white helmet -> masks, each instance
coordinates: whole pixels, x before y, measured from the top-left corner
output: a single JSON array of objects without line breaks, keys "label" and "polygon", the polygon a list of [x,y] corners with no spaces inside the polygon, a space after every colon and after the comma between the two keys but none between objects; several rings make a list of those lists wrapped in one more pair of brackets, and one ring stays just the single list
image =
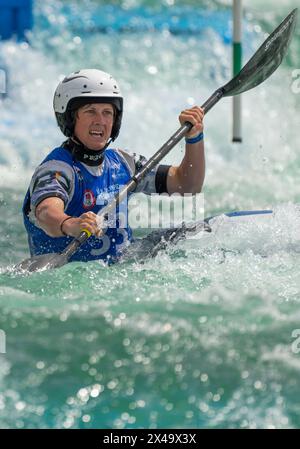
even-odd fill
[{"label": "white helmet", "polygon": [[117,83],[111,75],[105,72],[95,69],[85,69],[72,73],[63,79],[57,87],[54,96],[53,105],[58,125],[65,136],[69,137],[73,135],[75,123],[75,113],[78,108],[90,103],[108,103],[115,105],[116,114],[110,139],[115,140],[119,133],[122,118],[123,108],[123,98]]}]

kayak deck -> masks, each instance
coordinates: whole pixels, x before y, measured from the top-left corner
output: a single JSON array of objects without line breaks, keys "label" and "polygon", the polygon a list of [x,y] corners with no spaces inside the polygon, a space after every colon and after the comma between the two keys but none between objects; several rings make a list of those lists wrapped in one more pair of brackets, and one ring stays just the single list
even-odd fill
[{"label": "kayak deck", "polygon": [[209,217],[205,219],[190,223],[183,222],[180,226],[167,229],[162,229],[153,231],[145,237],[135,240],[124,252],[120,260],[124,261],[133,258],[140,262],[149,258],[153,258],[161,251],[167,248],[167,247],[176,245],[179,241],[186,240],[200,234],[202,232],[213,232],[212,226],[214,222],[221,217],[229,219],[229,222],[236,222],[244,221],[250,218],[268,219],[274,216],[273,210],[255,210],[253,211],[236,211]]}]

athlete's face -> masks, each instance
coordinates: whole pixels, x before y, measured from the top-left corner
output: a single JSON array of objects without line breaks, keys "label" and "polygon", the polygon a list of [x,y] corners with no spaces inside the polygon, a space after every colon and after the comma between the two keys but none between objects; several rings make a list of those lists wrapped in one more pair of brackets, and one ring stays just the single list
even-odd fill
[{"label": "athlete's face", "polygon": [[76,116],[74,134],[85,146],[92,150],[102,150],[110,137],[114,120],[114,109],[111,104],[101,103],[94,103],[92,104],[88,104],[78,109]]}]

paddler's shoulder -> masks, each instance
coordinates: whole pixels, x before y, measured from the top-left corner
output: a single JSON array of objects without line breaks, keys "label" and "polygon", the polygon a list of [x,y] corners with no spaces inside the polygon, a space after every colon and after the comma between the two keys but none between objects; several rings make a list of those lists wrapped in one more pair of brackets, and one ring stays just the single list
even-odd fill
[{"label": "paddler's shoulder", "polygon": [[52,160],[56,160],[65,162],[71,165],[73,161],[72,154],[62,145],[59,146],[54,148],[46,157],[43,162],[51,161]]},{"label": "paddler's shoulder", "polygon": [[137,169],[137,165],[140,161],[145,162],[146,158],[142,156],[124,149],[118,148],[108,148],[105,152],[107,157],[110,159],[119,160],[126,164],[130,171],[132,175],[135,174],[135,173]]}]

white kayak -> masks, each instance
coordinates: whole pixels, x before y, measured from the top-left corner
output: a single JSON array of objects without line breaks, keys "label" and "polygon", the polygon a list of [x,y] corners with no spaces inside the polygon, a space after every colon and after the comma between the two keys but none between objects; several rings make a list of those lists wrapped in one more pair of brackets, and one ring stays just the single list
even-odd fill
[{"label": "white kayak", "polygon": [[214,232],[216,226],[222,222],[223,226],[225,221],[230,226],[235,223],[249,222],[254,220],[259,222],[263,221],[267,221],[274,217],[274,212],[271,210],[252,210],[247,211],[239,211],[231,212],[209,217],[205,219],[190,223],[183,223],[177,227],[152,231],[150,234],[143,238],[137,239],[124,253],[121,259],[124,261],[133,258],[139,261],[154,257],[158,254],[158,252],[176,244],[180,241],[192,238],[200,234],[201,232],[206,233]]}]

